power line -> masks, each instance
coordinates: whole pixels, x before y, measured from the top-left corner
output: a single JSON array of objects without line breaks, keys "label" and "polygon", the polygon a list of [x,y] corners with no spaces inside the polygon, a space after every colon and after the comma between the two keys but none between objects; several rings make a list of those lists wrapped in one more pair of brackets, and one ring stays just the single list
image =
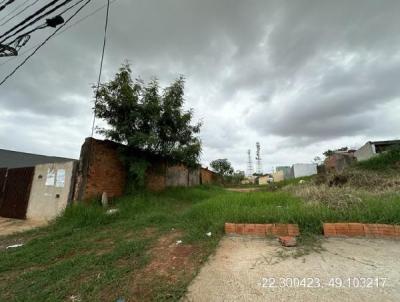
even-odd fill
[{"label": "power line", "polygon": [[[36,23],[40,20],[47,16],[56,11],[60,8],[64,6],[68,3],[72,1],[73,0],[65,0],[65,1],[53,8],[49,11],[39,16],[12,34],[4,38],[3,39],[0,43],[4,43],[3,42],[19,33],[28,27]],[[80,3],[84,1],[85,0],[81,0],[77,3]],[[0,38],[4,36],[3,34]],[[55,0],[57,1],[59,0]]]},{"label": "power line", "polygon": [[[59,8],[63,6],[67,2],[72,0],[68,0],[56,7],[51,11],[50,11],[43,15],[37,18],[13,34],[12,36],[20,32],[24,29],[35,23],[39,20],[55,11]],[[23,37],[29,35],[35,31],[39,29],[41,29],[45,28],[49,26],[47,23],[45,23],[27,32],[21,34],[12,41],[7,44],[11,44]],[[76,3],[70,6],[63,11],[57,14],[60,16],[73,8],[84,1],[85,0],[81,0]],[[7,39],[6,37],[4,40],[0,42],[0,43]]]},{"label": "power line", "polygon": [[[37,3],[40,0],[35,0],[34,2],[28,5],[20,11],[13,16],[8,19],[1,24],[0,25],[1,26],[3,26],[13,19],[20,15],[28,9]],[[0,22],[9,16],[11,13],[7,15],[0,19]],[[26,3],[25,1],[24,3]]]},{"label": "power line", "polygon": [[0,36],[0,38],[2,38],[13,31],[19,27],[23,25],[35,17],[43,12],[48,8],[52,6],[60,0],[53,0],[53,1],[49,3],[43,7],[38,10],[34,13],[16,25],[6,32]]},{"label": "power line", "polygon": [[87,5],[92,1],[88,0],[73,14],[58,28],[47,38],[28,56],[10,73],[0,82],[0,86],[4,84],[7,80],[15,74],[17,70],[21,68],[31,57],[53,37],[73,18]]},{"label": "power line", "polygon": [[[8,0],[6,3],[0,6],[0,11],[1,11],[6,8],[6,7],[16,1],[14,0]],[[4,2],[5,1],[1,2],[4,3]]]},{"label": "power line", "polygon": [[[58,36],[65,32],[71,28],[79,24],[87,19],[92,16],[96,14],[108,6],[106,4],[102,6],[93,11],[92,13],[88,14],[75,22],[66,27],[55,35],[56,36]],[[19,56],[22,56],[27,53],[31,50],[38,46],[40,43],[37,44],[27,49],[23,52],[20,53]],[[0,66],[4,65],[14,60],[18,59],[18,57],[12,57],[2,63],[0,63]],[[111,0],[110,3],[111,4],[118,1],[119,0]]]},{"label": "power line", "polygon": [[6,15],[0,19],[0,21],[1,21],[6,18],[10,15],[12,14],[27,3],[28,2],[31,0],[26,0],[21,4],[19,5]]},{"label": "power line", "polygon": [[[105,50],[107,38],[107,33],[109,16],[110,0],[107,0],[107,4],[106,17],[104,31],[104,36],[103,43],[102,52],[100,64],[99,74],[98,79],[96,92],[95,103],[94,105],[96,106],[98,98],[98,90],[99,92],[101,78],[103,65]],[[91,133],[91,137],[93,137],[95,124],[95,110],[94,108],[93,116],[92,129]]]}]

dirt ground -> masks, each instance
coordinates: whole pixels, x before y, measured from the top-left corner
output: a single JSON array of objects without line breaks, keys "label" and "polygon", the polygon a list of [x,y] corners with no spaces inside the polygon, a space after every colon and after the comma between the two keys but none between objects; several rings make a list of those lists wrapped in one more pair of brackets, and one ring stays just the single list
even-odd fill
[{"label": "dirt ground", "polygon": [[322,239],[322,251],[309,253],[295,258],[290,255],[296,252],[295,248],[282,248],[275,239],[261,239],[241,237],[224,237],[221,241],[216,253],[201,270],[188,289],[188,294],[183,301],[315,301],[400,301],[400,259],[399,255],[400,247],[400,241],[369,239]]},{"label": "dirt ground", "polygon": [[255,187],[251,187],[247,188],[226,188],[226,190],[234,192],[250,192],[259,191],[262,189]]},{"label": "dirt ground", "polygon": [[38,227],[46,225],[48,223],[45,221],[41,221],[25,220],[6,218],[0,217],[0,236],[10,235],[11,234],[25,231]]}]

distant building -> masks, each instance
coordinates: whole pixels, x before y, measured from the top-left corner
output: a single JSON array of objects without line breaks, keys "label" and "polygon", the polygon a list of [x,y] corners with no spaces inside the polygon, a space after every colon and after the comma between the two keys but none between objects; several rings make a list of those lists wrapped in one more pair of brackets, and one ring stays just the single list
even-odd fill
[{"label": "distant building", "polygon": [[387,141],[370,141],[365,144],[359,149],[354,154],[358,161],[361,161],[369,159],[377,155],[378,154],[388,150],[389,149],[397,145],[400,145],[400,140],[389,140]]},{"label": "distant building", "polygon": [[284,179],[290,179],[294,178],[293,171],[292,167],[288,166],[279,166],[275,168],[276,172],[282,171],[284,175]]},{"label": "distant building", "polygon": [[325,167],[325,171],[330,172],[341,172],[347,167],[351,165],[356,159],[354,153],[355,155],[355,150],[346,150],[344,151],[334,151],[334,153],[326,158],[324,162]]},{"label": "distant building", "polygon": [[256,182],[256,177],[254,176],[249,176],[239,182],[242,184],[255,184]]},{"label": "distant building", "polygon": [[39,164],[56,163],[62,163],[70,161],[74,159],[51,156],[48,156],[29,153],[0,149],[0,168],[12,168],[31,167]]},{"label": "distant building", "polygon": [[283,181],[285,179],[284,172],[285,171],[280,170],[278,171],[277,171],[273,173],[272,174],[273,181],[276,182]]},{"label": "distant building", "polygon": [[296,178],[305,176],[309,176],[317,174],[317,164],[311,163],[297,163],[292,166],[294,178]]},{"label": "distant building", "polygon": [[270,174],[266,174],[261,176],[260,176],[256,179],[258,179],[258,184],[261,185],[265,185],[274,181],[274,179],[272,175]]}]

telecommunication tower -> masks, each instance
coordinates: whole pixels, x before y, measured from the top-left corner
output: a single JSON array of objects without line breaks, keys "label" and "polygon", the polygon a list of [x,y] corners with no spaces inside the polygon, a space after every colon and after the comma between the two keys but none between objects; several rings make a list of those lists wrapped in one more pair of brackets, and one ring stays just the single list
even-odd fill
[{"label": "telecommunication tower", "polygon": [[262,173],[262,162],[260,154],[260,144],[258,141],[256,144],[256,173],[259,175],[263,174]]},{"label": "telecommunication tower", "polygon": [[253,175],[253,168],[251,155],[251,151],[250,149],[247,151],[248,155],[247,172],[248,177]]}]

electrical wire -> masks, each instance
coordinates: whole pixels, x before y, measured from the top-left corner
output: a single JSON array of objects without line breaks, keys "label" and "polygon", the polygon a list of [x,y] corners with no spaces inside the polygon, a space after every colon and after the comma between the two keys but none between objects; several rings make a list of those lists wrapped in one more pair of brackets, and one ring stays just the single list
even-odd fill
[{"label": "electrical wire", "polygon": [[12,14],[27,3],[28,2],[32,0],[26,0],[21,4],[19,5],[6,15],[0,19],[0,21],[1,21],[6,18],[10,15]]},{"label": "electrical wire", "polygon": [[91,0],[88,0],[79,8],[58,28],[47,38],[28,56],[17,66],[15,67],[13,71],[8,74],[0,83],[0,87],[2,85],[10,78],[15,74],[17,70],[21,68],[31,57],[35,55],[40,48],[41,48],[53,37],[67,24],[68,24],[70,20],[76,16],[79,12],[91,2]]},{"label": "electrical wire", "polygon": [[[68,30],[84,21],[90,17],[96,14],[102,10],[107,7],[107,4],[104,5],[98,8],[91,13],[86,15],[80,19],[66,27],[55,35],[56,37],[60,35]],[[20,53],[19,52],[19,56],[22,56],[27,53],[31,50],[38,46],[41,43],[38,43],[31,47]],[[2,63],[0,63],[0,66],[7,64],[12,61],[18,59],[18,57],[12,57]],[[111,0],[110,3],[111,4],[118,1],[120,0]]]},{"label": "electrical wire", "polygon": [[4,4],[0,6],[0,11],[1,11],[6,8],[6,7],[10,5],[14,2],[16,1],[14,0],[7,0],[9,1]]},{"label": "electrical wire", "polygon": [[[37,30],[42,29],[48,27],[47,23],[45,23],[27,32],[21,34],[16,38],[12,41],[6,44],[11,44],[18,40],[27,35],[29,35]],[[14,35],[18,33],[24,29],[35,23],[40,19],[41,19],[55,11],[59,8],[63,6],[62,2],[59,6],[50,11],[44,15],[39,17],[28,24],[21,29],[17,31]],[[60,15],[64,14],[79,4],[85,1],[86,0],[81,0],[70,6],[63,11],[56,15]],[[0,43],[6,40],[7,38],[4,39],[4,40],[0,42]],[[68,0],[66,1],[70,1],[72,0]]]},{"label": "electrical wire", "polygon": [[[4,38],[0,41],[0,44],[4,43],[6,40],[14,36],[22,31],[28,27],[36,23],[40,20],[47,16],[56,11],[67,4],[73,0],[65,0],[65,1],[61,3],[55,7],[39,16],[12,34]],[[85,0],[81,0],[77,3],[80,3],[84,1]]]},{"label": "electrical wire", "polygon": [[0,36],[0,38],[2,38],[10,33],[19,27],[23,25],[29,21],[34,18],[38,15],[45,11],[50,7],[57,3],[58,1],[62,1],[60,0],[53,0],[53,1],[44,6],[28,17],[26,18],[16,25]]},{"label": "electrical wire", "polygon": [[[101,57],[99,73],[98,79],[96,92],[95,103],[94,105],[96,106],[98,98],[98,90],[99,92],[101,78],[103,65],[105,50],[107,38],[108,23],[109,19],[110,0],[107,0],[106,21],[105,19],[104,35],[103,44]],[[93,117],[92,128],[91,133],[91,137],[93,137],[95,124],[95,110],[94,108]]]},{"label": "electrical wire", "polygon": [[[3,26],[15,18],[20,15],[28,9],[34,5],[39,1],[41,0],[35,0],[34,2],[28,5],[23,9],[17,13],[13,16],[8,19],[2,23],[1,22],[0,26]],[[0,22],[10,15],[11,13],[7,15],[0,19]]]}]

